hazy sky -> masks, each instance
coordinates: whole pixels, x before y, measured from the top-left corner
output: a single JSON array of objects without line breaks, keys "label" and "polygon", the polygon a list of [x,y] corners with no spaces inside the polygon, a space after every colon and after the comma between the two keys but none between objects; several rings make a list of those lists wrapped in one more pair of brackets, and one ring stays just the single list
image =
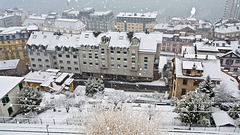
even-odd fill
[{"label": "hazy sky", "polygon": [[60,13],[65,10],[72,8],[76,9],[80,9],[84,7],[93,7],[97,10],[106,10],[108,9],[113,10],[114,14],[122,11],[127,12],[149,12],[156,11],[159,13],[158,18],[160,20],[166,20],[166,18],[171,17],[177,16],[184,17],[189,17],[192,8],[195,7],[196,9],[196,13],[194,17],[198,19],[212,20],[214,21],[222,17],[223,17],[224,10],[226,2],[226,0],[0,0],[0,9],[3,9],[17,7],[26,9],[28,11],[39,13],[46,13],[49,11],[56,11]]}]

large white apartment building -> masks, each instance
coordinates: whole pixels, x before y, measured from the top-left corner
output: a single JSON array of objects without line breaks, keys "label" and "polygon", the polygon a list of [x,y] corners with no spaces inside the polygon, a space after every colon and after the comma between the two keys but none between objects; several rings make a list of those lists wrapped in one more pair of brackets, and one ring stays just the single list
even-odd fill
[{"label": "large white apartment building", "polygon": [[56,68],[66,72],[71,72],[85,76],[102,76],[105,78],[112,78],[113,76],[120,79],[137,80],[151,80],[158,77],[158,69],[160,50],[160,44],[162,41],[162,33],[147,33],[117,32],[97,33],[88,31],[78,35],[63,34],[48,32],[33,32],[27,43],[27,49],[29,53],[31,68],[35,70],[43,70],[49,68]]}]

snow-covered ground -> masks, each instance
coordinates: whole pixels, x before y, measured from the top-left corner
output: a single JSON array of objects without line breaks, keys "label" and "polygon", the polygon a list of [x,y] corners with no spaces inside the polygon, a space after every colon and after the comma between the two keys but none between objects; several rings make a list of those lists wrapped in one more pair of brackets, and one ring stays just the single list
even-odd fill
[{"label": "snow-covered ground", "polygon": [[[78,86],[73,93],[63,94],[52,94],[45,92],[43,101],[40,108],[49,107],[49,109],[37,115],[33,118],[30,118],[31,122],[27,122],[19,124],[4,123],[0,124],[0,135],[18,135],[23,134],[30,135],[39,135],[46,134],[47,130],[46,125],[49,125],[48,130],[51,135],[64,134],[76,134],[84,132],[83,127],[77,125],[84,123],[78,115],[84,115],[92,111],[98,107],[97,104],[101,102],[102,105],[106,108],[112,106],[114,101],[122,100],[137,99],[137,98],[141,99],[154,101],[154,103],[166,102],[170,103],[170,101],[166,99],[166,93],[160,94],[156,93],[136,92],[126,92],[118,90],[107,88],[105,90],[105,96],[101,96],[93,98],[85,97],[85,86]],[[137,103],[124,102],[126,103],[121,103],[121,107],[123,107],[134,112],[146,111],[150,114],[157,114],[161,118],[162,122],[162,129],[168,132],[169,135],[180,135],[217,134],[231,134],[236,135],[240,133],[240,128],[229,127],[225,128],[225,127],[218,128],[212,127],[193,127],[189,131],[189,126],[180,122],[176,117],[179,115],[177,113],[173,112],[174,106],[161,105]],[[70,108],[68,114],[66,108],[66,102],[73,104]],[[19,119],[23,117],[23,115],[20,115],[15,118]],[[160,98],[162,99],[156,99],[156,97]]]}]

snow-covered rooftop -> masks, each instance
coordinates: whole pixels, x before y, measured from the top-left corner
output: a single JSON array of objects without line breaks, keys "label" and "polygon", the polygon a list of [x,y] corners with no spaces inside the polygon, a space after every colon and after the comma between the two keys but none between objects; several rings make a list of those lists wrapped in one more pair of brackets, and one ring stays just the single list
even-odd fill
[{"label": "snow-covered rooftop", "polygon": [[0,90],[0,98],[1,98],[7,94],[9,92],[25,78],[23,77],[16,77],[4,76],[0,76],[0,87],[1,85]]},{"label": "snow-covered rooftop", "polygon": [[216,111],[212,113],[213,119],[217,127],[230,126],[237,126],[234,124],[234,120],[227,114],[228,113],[217,109],[216,110]]},{"label": "snow-covered rooftop", "polygon": [[82,28],[86,26],[79,20],[75,19],[56,19],[54,25],[55,27],[60,28],[64,28],[78,30],[82,29]]},{"label": "snow-covered rooftop", "polygon": [[35,32],[33,33],[32,33],[27,43],[29,45],[42,45],[47,46],[47,50],[55,50],[55,46],[59,46],[74,47],[78,44],[78,40],[80,36],[81,35],[73,35],[69,34],[57,35],[52,32]]},{"label": "snow-covered rooftop", "polygon": [[1,32],[0,34],[12,34],[19,33],[23,30],[26,30],[26,27],[10,27],[6,29]]},{"label": "snow-covered rooftop", "polygon": [[61,90],[67,86],[68,86],[72,83],[74,79],[70,78],[74,75],[70,73],[60,73],[59,70],[50,69],[45,71],[40,71],[30,72],[26,75],[24,80],[25,82],[36,83],[40,84],[40,86],[48,87],[49,88],[56,91],[60,91]]},{"label": "snow-covered rooftop", "polygon": [[39,26],[43,26],[43,25],[45,22],[46,16],[31,16],[25,20],[23,24],[23,26],[35,25]]},{"label": "snow-covered rooftop", "polygon": [[171,25],[170,25],[166,23],[159,23],[161,24],[157,24],[154,28],[155,30],[159,30],[157,29],[162,30],[166,30],[171,31],[178,30],[178,31],[188,27],[189,28],[193,30],[196,30],[193,26],[184,24],[182,25],[183,24],[173,25],[175,26]]},{"label": "snow-covered rooftop", "polygon": [[13,60],[4,60],[0,61],[0,70],[7,70],[12,69],[16,69],[18,64],[20,60],[21,59],[17,59]]},{"label": "snow-covered rooftop", "polygon": [[182,62],[183,66],[183,69],[193,69],[194,65],[195,67],[195,69],[198,70],[203,70],[202,63],[200,62],[188,61],[184,61]]},{"label": "snow-covered rooftop", "polygon": [[121,12],[116,16],[119,17],[128,17],[132,18],[130,17],[141,18],[156,18],[157,16],[157,12],[155,12],[149,13],[151,12],[145,13],[131,13]]},{"label": "snow-covered rooftop", "polygon": [[106,15],[112,13],[112,11],[110,10],[106,11],[95,11],[95,12],[90,14],[90,15],[95,16],[99,16]]},{"label": "snow-covered rooftop", "polygon": [[226,34],[231,33],[235,33],[240,32],[240,23],[236,23],[232,24],[228,23],[226,24],[224,24],[220,26],[215,27],[215,32],[218,33]]},{"label": "snow-covered rooftop", "polygon": [[[208,75],[210,76],[212,80],[221,81],[221,79],[220,72],[221,74],[220,65],[220,60],[216,58],[215,56],[208,55],[208,59],[204,59],[206,58],[206,55],[197,55],[197,59],[196,60],[194,53],[193,56],[195,57],[184,57],[191,54],[188,54],[183,57],[185,58],[175,57],[176,73],[176,77],[181,78],[201,79],[205,80]],[[184,61],[188,61],[187,65],[188,65],[190,68],[189,63],[192,64],[196,63],[199,67],[199,68],[203,70],[203,73],[201,77],[197,77],[187,76],[183,75],[183,63],[186,64]],[[213,60],[214,56],[215,58]]]}]

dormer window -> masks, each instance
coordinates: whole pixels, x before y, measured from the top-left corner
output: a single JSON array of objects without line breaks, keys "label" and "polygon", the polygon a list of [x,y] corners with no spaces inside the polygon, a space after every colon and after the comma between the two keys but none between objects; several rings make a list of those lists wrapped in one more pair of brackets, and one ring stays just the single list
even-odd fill
[{"label": "dormer window", "polygon": [[119,40],[123,40],[123,36],[119,36]]},{"label": "dormer window", "polygon": [[89,34],[85,34],[85,38],[89,38]]}]

